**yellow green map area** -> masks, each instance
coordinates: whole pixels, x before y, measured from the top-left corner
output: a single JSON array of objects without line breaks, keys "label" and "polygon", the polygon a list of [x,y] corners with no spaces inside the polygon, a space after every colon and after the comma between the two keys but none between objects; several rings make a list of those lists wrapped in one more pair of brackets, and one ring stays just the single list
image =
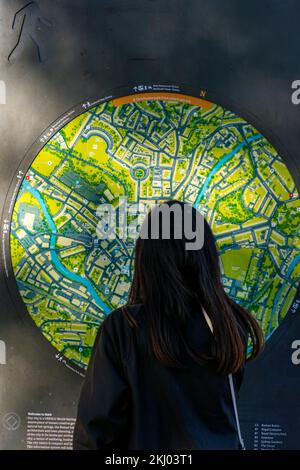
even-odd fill
[{"label": "yellow green map area", "polygon": [[254,313],[260,320],[267,340],[281,323],[294,299],[300,276],[299,226],[300,220],[300,201],[291,175],[278,153],[258,131],[244,120],[220,106],[207,102],[207,106],[201,107],[181,101],[144,99],[116,105],[113,101],[104,103],[80,114],[53,136],[34,159],[21,185],[14,208],[11,229],[11,259],[19,291],[30,315],[42,333],[59,352],[79,367],[86,368],[96,333],[106,315],[126,301],[131,279],[134,239],[99,240],[96,231],[98,221],[96,210],[101,203],[110,203],[117,208],[120,196],[126,196],[129,202],[142,202],[149,205],[173,198],[183,200],[199,207],[211,226],[216,237],[223,265],[223,282],[226,290],[231,297]]}]

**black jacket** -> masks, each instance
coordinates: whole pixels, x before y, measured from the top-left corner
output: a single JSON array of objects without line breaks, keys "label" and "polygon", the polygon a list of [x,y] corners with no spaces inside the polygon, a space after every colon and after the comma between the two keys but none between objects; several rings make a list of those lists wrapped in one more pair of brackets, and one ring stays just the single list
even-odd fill
[{"label": "black jacket", "polygon": [[[144,314],[142,305],[130,306],[130,313],[138,320],[140,327],[137,331],[131,328],[121,309],[117,309],[106,318],[98,332],[82,389],[75,428],[73,445],[75,450],[84,449],[103,449],[108,450],[131,449],[239,449],[233,405],[227,375],[217,374],[206,366],[202,366],[191,360],[186,370],[166,368],[147,352],[146,343]],[[205,349],[209,346],[212,336],[204,316],[198,312],[188,324],[190,339]],[[244,366],[234,377],[237,393],[243,381]]]}]

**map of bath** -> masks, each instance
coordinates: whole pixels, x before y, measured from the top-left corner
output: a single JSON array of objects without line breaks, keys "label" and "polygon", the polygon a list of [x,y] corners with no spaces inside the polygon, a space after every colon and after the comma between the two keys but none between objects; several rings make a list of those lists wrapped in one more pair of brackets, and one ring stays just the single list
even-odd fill
[{"label": "map of bath", "polygon": [[196,104],[181,97],[158,99],[154,97],[133,95],[120,100],[116,99],[85,110],[53,136],[36,156],[24,178],[15,202],[11,225],[10,245],[12,265],[19,291],[29,314],[42,333],[63,356],[82,369],[86,369],[97,330],[107,314],[126,301],[132,274],[134,238],[99,239],[97,232],[98,221],[97,208],[103,203],[110,203],[120,212],[120,197],[126,197],[129,203],[143,203],[149,206],[173,198],[183,200],[199,208],[210,224],[216,237],[222,261],[224,287],[230,296],[255,314],[268,340],[281,323],[293,303],[300,279],[300,199],[291,175],[275,149],[255,128],[233,113],[216,104],[200,99]]}]

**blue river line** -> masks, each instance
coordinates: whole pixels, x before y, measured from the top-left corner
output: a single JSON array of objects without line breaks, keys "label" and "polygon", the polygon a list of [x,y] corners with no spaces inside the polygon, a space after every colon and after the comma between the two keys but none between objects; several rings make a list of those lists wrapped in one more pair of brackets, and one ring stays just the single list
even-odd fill
[{"label": "blue river line", "polygon": [[300,252],[298,255],[294,257],[293,261],[291,263],[287,272],[286,277],[288,278],[300,260]]},{"label": "blue river line", "polygon": [[52,261],[55,266],[60,273],[64,276],[68,278],[77,283],[84,285],[92,296],[97,304],[101,307],[106,314],[109,314],[111,310],[105,303],[98,294],[89,280],[80,276],[69,270],[62,264],[57,255],[55,246],[56,242],[57,229],[55,223],[54,223],[46,205],[43,199],[40,194],[35,188],[31,187],[29,183],[23,182],[23,187],[29,192],[37,199],[43,210],[44,215],[51,229],[50,248],[50,252]]},{"label": "blue river line", "polygon": [[207,177],[200,191],[194,204],[194,207],[198,206],[207,188],[210,183],[212,178],[217,171],[241,149],[244,145],[256,140],[262,137],[262,135],[260,134],[256,134],[248,139],[243,141],[235,147],[232,151],[227,154],[217,162],[217,164],[212,168]]}]

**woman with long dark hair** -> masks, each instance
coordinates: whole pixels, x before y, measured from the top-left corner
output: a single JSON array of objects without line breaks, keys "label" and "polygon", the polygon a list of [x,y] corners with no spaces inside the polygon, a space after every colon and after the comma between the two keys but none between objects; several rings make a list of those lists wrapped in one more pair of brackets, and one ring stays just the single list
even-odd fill
[{"label": "woman with long dark hair", "polygon": [[[178,201],[168,201],[149,213],[145,220],[136,243],[133,279],[127,304],[111,313],[105,320],[98,332],[82,389],[74,435],[74,449],[239,449],[238,428],[229,376],[233,377],[234,388],[238,395],[243,378],[245,362],[255,358],[263,348],[263,335],[259,324],[251,314],[228,297],[222,284],[219,259],[214,236],[208,224],[194,207]],[[191,242],[202,236],[204,241],[200,248],[191,246]],[[168,207],[169,219],[159,210]],[[197,220],[202,220],[203,224],[197,225]],[[186,230],[189,221],[191,230]],[[167,229],[162,228],[167,221]]]}]

